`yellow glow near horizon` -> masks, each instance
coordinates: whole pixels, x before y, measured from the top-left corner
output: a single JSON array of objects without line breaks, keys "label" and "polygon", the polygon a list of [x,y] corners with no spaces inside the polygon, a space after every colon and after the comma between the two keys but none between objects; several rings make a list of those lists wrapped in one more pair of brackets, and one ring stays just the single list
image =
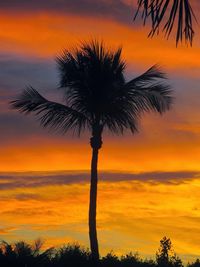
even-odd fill
[{"label": "yellow glow near horizon", "polygon": [[[112,247],[117,254],[125,253],[130,250],[134,251],[138,251],[143,255],[153,255],[159,244],[159,240],[165,235],[169,236],[173,242],[175,250],[178,254],[190,254],[194,256],[200,254],[199,243],[199,237],[196,233],[200,230],[199,223],[200,214],[198,194],[199,196],[200,183],[198,179],[192,179],[179,184],[167,183],[155,183],[139,181],[103,182],[99,182],[98,205],[98,228],[101,251],[104,255]],[[8,240],[13,241],[23,237],[24,225],[26,225],[27,238],[30,240],[34,237],[41,235],[46,241],[45,246],[59,245],[76,240],[85,245],[88,245],[88,228],[87,221],[88,207],[89,185],[87,182],[76,184],[74,180],[74,184],[59,186],[43,186],[1,191],[1,197],[0,204],[2,208],[0,213],[3,226],[7,225],[3,234],[5,235]],[[112,234],[112,240],[108,239]],[[13,222],[13,215],[15,219]]]}]

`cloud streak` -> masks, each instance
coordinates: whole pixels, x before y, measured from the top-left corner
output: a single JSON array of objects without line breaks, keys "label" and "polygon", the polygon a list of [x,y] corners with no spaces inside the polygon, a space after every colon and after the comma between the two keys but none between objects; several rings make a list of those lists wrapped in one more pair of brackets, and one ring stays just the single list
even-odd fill
[{"label": "cloud streak", "polygon": [[[31,188],[47,186],[59,186],[75,184],[84,183],[89,183],[89,173],[85,172],[60,172],[56,173],[40,172],[35,172],[31,173],[0,173],[0,190],[8,190],[20,188]],[[138,181],[145,182],[153,184],[161,183],[168,184],[180,184],[185,182],[189,180],[200,178],[200,172],[190,172],[178,171],[176,172],[157,172],[133,173],[104,172],[100,172],[99,180],[103,182],[113,182],[134,181]],[[37,196],[32,196],[24,194],[16,197],[20,200],[23,200],[27,198],[37,198]]]},{"label": "cloud streak", "polygon": [[42,12],[48,12],[57,13],[65,15],[72,14],[82,16],[90,16],[108,18],[118,21],[126,23],[133,24],[132,18],[135,11],[134,5],[130,5],[128,2],[119,0],[113,0],[109,1],[103,0],[100,1],[96,0],[70,0],[64,1],[54,0],[32,1],[27,1],[23,0],[15,1],[10,0],[6,1],[1,1],[0,6],[1,11],[13,12],[12,11],[21,13],[21,12],[25,13]]}]

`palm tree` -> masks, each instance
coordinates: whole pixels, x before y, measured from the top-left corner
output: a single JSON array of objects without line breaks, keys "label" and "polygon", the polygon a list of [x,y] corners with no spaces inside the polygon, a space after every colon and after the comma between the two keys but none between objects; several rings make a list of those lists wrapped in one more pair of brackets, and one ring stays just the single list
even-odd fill
[{"label": "palm tree", "polygon": [[159,34],[159,28],[163,22],[162,32],[163,30],[167,39],[171,33],[175,23],[177,22],[176,39],[176,45],[185,38],[186,43],[188,42],[192,45],[194,35],[193,22],[196,18],[191,4],[192,0],[138,0],[138,9],[135,15],[134,19],[136,18],[140,10],[142,9],[142,17],[145,25],[146,21],[149,17],[152,25],[152,28],[149,34],[150,37],[154,37],[155,33]]},{"label": "palm tree", "polygon": [[92,150],[91,173],[89,216],[89,233],[92,256],[95,260],[99,258],[99,254],[96,225],[96,214],[97,192],[98,174],[97,170],[98,156],[98,152],[102,145],[102,136],[103,130],[107,129],[116,134],[123,134],[125,130],[129,129],[134,134],[138,128],[138,120],[143,112],[155,111],[162,114],[170,108],[172,100],[170,87],[164,83],[165,76],[156,65],[152,67],[140,76],[127,82],[124,75],[125,63],[121,58],[121,48],[114,51],[107,49],[103,43],[94,40],[88,43],[83,43],[78,47],[72,50],[66,50],[56,59],[60,76],[60,88],[62,88],[65,96],[65,104],[61,104],[49,101],[42,96],[33,88],[29,87],[11,103],[13,108],[25,114],[31,113],[35,113],[43,126],[64,133],[70,130],[79,135],[86,129],[91,133],[90,143]]}]

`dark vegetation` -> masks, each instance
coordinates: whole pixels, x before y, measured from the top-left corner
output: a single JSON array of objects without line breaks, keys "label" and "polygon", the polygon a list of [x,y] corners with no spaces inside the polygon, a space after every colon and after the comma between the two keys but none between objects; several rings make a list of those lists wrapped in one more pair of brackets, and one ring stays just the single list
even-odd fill
[{"label": "dark vegetation", "polygon": [[[173,250],[172,244],[169,238],[164,237],[160,242],[160,246],[156,254],[155,260],[149,259],[141,259],[138,253],[133,254],[132,252],[122,256],[117,256],[112,252],[108,253],[106,256],[102,257],[97,261],[94,261],[91,256],[89,249],[82,248],[79,244],[69,244],[58,249],[50,248],[44,251],[42,249],[43,242],[40,240],[36,240],[34,244],[31,245],[23,241],[18,242],[14,244],[9,244],[4,241],[1,242],[0,249],[0,266],[5,267],[62,267],[66,266],[71,267],[92,267],[94,266],[111,267],[182,267],[183,265],[181,259],[177,256]],[[198,258],[195,262],[187,264],[187,267],[200,267],[200,262]]]},{"label": "dark vegetation", "polygon": [[194,22],[198,23],[193,8],[196,2],[192,0],[137,0],[138,9],[135,15],[134,20],[140,12],[142,17],[144,25],[149,20],[151,25],[151,30],[148,37],[152,37],[156,34],[163,33],[167,39],[172,33],[173,28],[176,33],[176,45],[184,40],[192,46],[194,34],[195,34],[193,26]]}]

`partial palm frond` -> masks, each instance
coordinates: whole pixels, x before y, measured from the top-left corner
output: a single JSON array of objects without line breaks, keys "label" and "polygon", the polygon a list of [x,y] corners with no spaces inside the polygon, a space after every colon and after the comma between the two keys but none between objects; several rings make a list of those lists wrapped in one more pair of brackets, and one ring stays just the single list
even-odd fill
[{"label": "partial palm frond", "polygon": [[106,127],[113,132],[123,134],[124,130],[129,129],[134,133],[138,130],[138,122],[142,113],[152,111],[152,110],[161,113],[161,114],[169,109],[171,105],[172,101],[172,91],[170,87],[163,81],[167,79],[165,74],[161,71],[158,65],[151,66],[151,68],[141,75],[124,84],[119,90],[114,91],[114,93],[110,99],[110,103],[107,107],[106,105],[104,111],[104,119],[103,121]]},{"label": "partial palm frond", "polygon": [[31,256],[33,252],[31,247],[32,246],[23,241],[17,241],[19,242],[15,243],[14,247],[14,251],[19,258],[19,256],[23,257],[21,256],[25,257],[29,257]]},{"label": "partial palm frond", "polygon": [[138,132],[139,126],[139,120],[134,116],[130,113],[124,112],[114,118],[110,119],[111,117],[109,116],[105,119],[103,124],[105,128],[109,129],[112,133],[119,135],[124,135],[122,134],[126,131],[124,130],[130,130],[133,134],[137,132]]},{"label": "partial palm frond", "polygon": [[191,0],[138,0],[138,8],[135,15],[134,20],[137,17],[140,10],[142,11],[142,17],[144,24],[149,17],[152,25],[152,28],[149,34],[152,38],[154,35],[159,33],[159,29],[163,24],[162,29],[168,39],[171,34],[176,23],[176,46],[180,42],[182,42],[184,37],[186,44],[188,41],[191,46],[192,44],[194,35],[193,22],[194,20],[197,21],[195,14],[191,5]]},{"label": "partial palm frond", "polygon": [[[141,75],[137,77],[130,81],[131,83],[134,79],[134,82],[138,84],[140,83],[140,84],[152,82],[157,80],[158,79],[166,79],[166,77],[165,73],[161,71],[159,66],[156,64],[154,65]],[[129,83],[128,81],[127,86]]]},{"label": "partial palm frond", "polygon": [[[142,10],[142,15],[141,15],[145,26],[146,20],[149,16],[150,15],[149,10],[153,8],[153,10],[152,11],[154,11],[154,7],[153,2],[155,1],[149,0],[138,0],[137,3],[138,7],[134,16],[134,20],[136,19],[138,15],[140,10]],[[152,13],[153,17],[155,12],[152,12]]]},{"label": "partial palm frond", "polygon": [[125,87],[127,91],[127,98],[131,100],[128,101],[132,101],[136,111],[138,113],[146,111],[150,111],[152,110],[161,113],[161,114],[169,109],[173,101],[171,87],[163,82],[159,81],[165,79],[164,73],[160,71],[158,66],[155,65],[142,75],[135,79],[133,79],[125,84]]},{"label": "partial palm frond", "polygon": [[11,107],[18,110],[23,113],[27,114],[33,112],[38,116],[39,120],[44,127],[48,127],[53,130],[65,132],[68,130],[72,130],[80,134],[80,131],[84,129],[87,125],[89,123],[87,118],[84,115],[70,107],[57,103],[49,101],[42,96],[32,87],[28,87],[27,89],[23,91],[21,95],[15,100],[11,102]]}]

